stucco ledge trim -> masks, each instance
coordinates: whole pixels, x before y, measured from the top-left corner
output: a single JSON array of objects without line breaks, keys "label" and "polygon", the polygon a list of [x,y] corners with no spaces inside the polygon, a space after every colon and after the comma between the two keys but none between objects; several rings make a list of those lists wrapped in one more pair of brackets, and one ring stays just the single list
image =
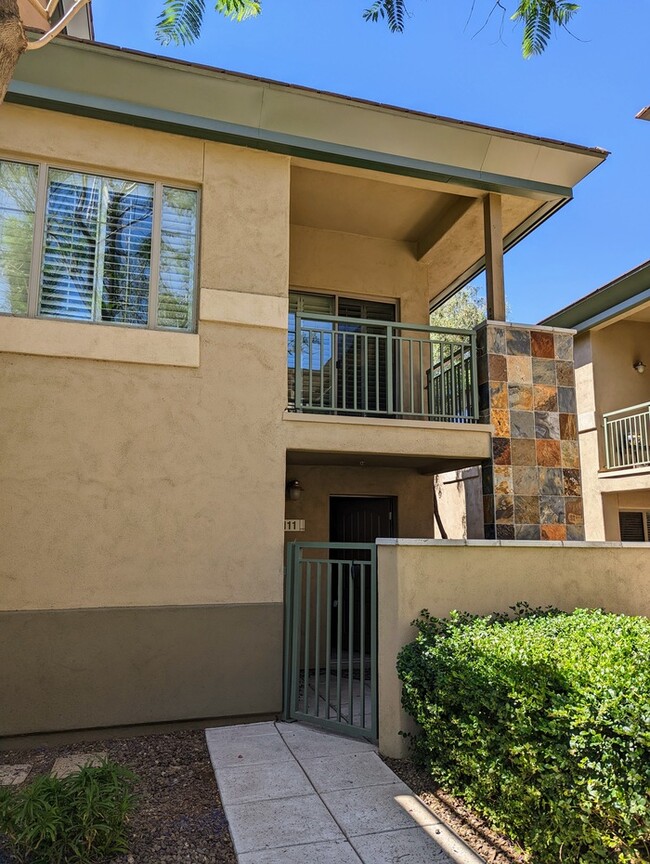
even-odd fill
[{"label": "stucco ledge trim", "polygon": [[130,328],[111,325],[89,324],[78,322],[23,318],[12,316],[0,316],[0,352],[28,355],[84,359],[142,364],[198,368],[200,359],[200,346],[198,334],[193,334]]}]

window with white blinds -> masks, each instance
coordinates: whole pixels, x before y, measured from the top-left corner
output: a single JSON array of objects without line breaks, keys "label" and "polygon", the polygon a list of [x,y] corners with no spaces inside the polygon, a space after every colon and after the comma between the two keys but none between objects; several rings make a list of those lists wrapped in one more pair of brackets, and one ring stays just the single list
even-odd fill
[{"label": "window with white blinds", "polygon": [[25,165],[0,161],[0,313],[149,328],[188,331],[194,329],[198,191],[40,166]]},{"label": "window with white blinds", "polygon": [[619,521],[621,542],[650,542],[650,511],[619,511]]}]

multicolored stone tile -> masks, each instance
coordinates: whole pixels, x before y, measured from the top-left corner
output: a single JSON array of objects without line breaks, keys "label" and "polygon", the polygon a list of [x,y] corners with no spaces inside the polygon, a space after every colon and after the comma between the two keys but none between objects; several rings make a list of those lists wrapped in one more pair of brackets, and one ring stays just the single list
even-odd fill
[{"label": "multicolored stone tile", "polygon": [[486,338],[487,346],[487,352],[495,354],[506,354],[506,330],[505,326],[491,326],[487,328]]},{"label": "multicolored stone tile", "polygon": [[562,459],[561,442],[556,440],[548,439],[539,439],[535,441],[536,449],[536,462],[538,466],[553,467],[560,467],[562,464]]},{"label": "multicolored stone tile", "polygon": [[559,523],[565,524],[565,517],[564,496],[552,496],[540,495],[540,524]]},{"label": "multicolored stone tile", "polygon": [[528,524],[535,525],[540,523],[540,498],[536,495],[530,496],[514,495],[514,519],[516,524]]},{"label": "multicolored stone tile", "polygon": [[511,442],[509,438],[500,438],[494,437],[492,440],[493,461],[495,465],[506,465],[511,463]]},{"label": "multicolored stone tile", "polygon": [[563,413],[571,413],[576,414],[577,409],[575,389],[571,387],[558,387],[558,403],[559,411]]},{"label": "multicolored stone tile", "polygon": [[549,332],[539,331],[533,331],[531,334],[531,352],[533,357],[537,357],[553,359],[555,356],[555,351],[553,334]]},{"label": "multicolored stone tile", "polygon": [[559,414],[555,412],[538,412],[536,411],[534,415],[535,419],[535,437],[538,439],[560,439],[560,435]]},{"label": "multicolored stone tile", "polygon": [[578,469],[580,467],[579,458],[579,452],[578,443],[575,441],[561,441],[561,451],[562,467]]},{"label": "multicolored stone tile", "polygon": [[566,527],[566,539],[570,541],[585,541],[585,531],[584,526],[578,525],[574,525],[568,524]]},{"label": "multicolored stone tile", "polygon": [[512,476],[513,490],[515,495],[526,496],[535,496],[540,494],[539,487],[539,482],[538,469],[534,467],[517,465],[513,463],[512,470]]},{"label": "multicolored stone tile", "polygon": [[512,410],[533,411],[533,387],[530,385],[507,383],[508,397],[508,407]]},{"label": "multicolored stone tile", "polygon": [[564,494],[564,480],[561,468],[545,467],[538,468],[539,476],[539,480],[540,494],[551,496],[560,496]]},{"label": "multicolored stone tile", "polygon": [[506,346],[506,352],[508,355],[525,356],[530,356],[531,352],[531,332],[527,329],[507,327],[505,332]]},{"label": "multicolored stone tile", "polygon": [[533,384],[533,406],[535,411],[541,411],[558,412],[557,388],[551,385]]},{"label": "multicolored stone tile", "polygon": [[514,512],[514,497],[511,495],[495,495],[494,503],[495,519],[496,524],[511,523],[513,522]]},{"label": "multicolored stone tile", "polygon": [[584,525],[584,514],[582,498],[580,497],[565,497],[564,502],[565,502],[566,522],[569,525]]},{"label": "multicolored stone tile", "polygon": [[488,354],[488,379],[491,381],[507,381],[508,377],[506,359],[505,355]]},{"label": "multicolored stone tile", "polygon": [[577,440],[578,438],[576,415],[572,413],[562,413],[559,415],[560,419],[560,438],[564,440]]},{"label": "multicolored stone tile", "polygon": [[535,438],[535,418],[533,412],[529,411],[510,411],[510,426],[512,438]]},{"label": "multicolored stone tile", "polygon": [[494,493],[498,495],[513,495],[513,479],[511,466],[507,465],[495,465],[493,473],[494,479]]},{"label": "multicolored stone tile", "polygon": [[534,357],[532,359],[532,382],[536,384],[542,384],[552,386],[556,386],[557,382],[555,364],[554,360]]},{"label": "multicolored stone tile", "polygon": [[494,381],[489,384],[490,403],[492,410],[499,409],[509,409],[508,392],[508,384],[504,381]]},{"label": "multicolored stone tile", "polygon": [[575,375],[573,362],[565,361],[561,361],[557,360],[556,364],[557,386],[574,387],[575,385]]},{"label": "multicolored stone tile", "polygon": [[494,427],[494,435],[500,438],[509,438],[511,434],[510,417],[510,413],[508,410],[498,409],[494,409],[491,413],[491,421]]},{"label": "multicolored stone tile", "polygon": [[567,539],[567,530],[565,524],[541,524],[541,539],[550,541],[554,540],[563,541]]},{"label": "multicolored stone tile", "polygon": [[567,334],[555,333],[554,335],[555,347],[555,358],[558,360],[573,362],[574,357],[573,350],[573,337]]},{"label": "multicolored stone tile", "polygon": [[580,471],[577,469],[571,469],[563,468],[563,489],[564,495],[569,496],[580,497],[582,493]]},{"label": "multicolored stone tile", "polygon": [[518,326],[487,324],[476,332],[479,355],[479,417],[493,426],[492,460],[483,467],[483,491],[485,538],[510,540],[580,540],[584,538],[582,493],[579,459],[573,356],[573,338],[571,334]]},{"label": "multicolored stone tile", "polygon": [[530,355],[526,356],[512,355],[506,356],[507,366],[507,379],[509,383],[524,384],[530,384],[533,382],[532,371],[532,364]]},{"label": "multicolored stone tile", "polygon": [[513,438],[511,442],[511,461],[512,465],[525,466],[534,466],[537,464],[536,443],[535,439],[515,439]]},{"label": "multicolored stone tile", "polygon": [[529,524],[521,525],[515,524],[515,540],[524,540],[537,541],[541,539],[541,534],[540,525],[527,525]]}]

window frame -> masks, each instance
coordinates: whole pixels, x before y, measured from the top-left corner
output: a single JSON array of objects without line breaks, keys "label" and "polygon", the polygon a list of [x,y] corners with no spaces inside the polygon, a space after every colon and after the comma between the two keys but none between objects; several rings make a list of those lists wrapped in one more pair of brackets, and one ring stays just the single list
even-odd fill
[{"label": "window frame", "polygon": [[623,542],[637,542],[650,543],[650,508],[638,507],[618,507],[619,527],[619,537],[621,532],[620,519],[622,513],[636,513],[641,514],[643,518],[642,521],[644,533],[644,539],[640,541],[620,541]]},{"label": "window frame", "polygon": [[[32,254],[29,277],[26,315],[0,311],[2,317],[12,317],[127,328],[136,331],[152,331],[188,334],[196,334],[198,325],[200,250],[200,231],[202,200],[200,187],[187,183],[148,178],[126,171],[121,173],[76,164],[14,158],[0,154],[0,162],[11,162],[36,168],[36,202],[32,243]],[[148,322],[146,326],[126,322],[95,320],[85,320],[63,317],[52,318],[39,312],[43,287],[41,280],[45,247],[45,231],[50,170],[59,170],[96,177],[145,184],[153,187],[150,271],[148,299]],[[194,269],[191,294],[192,302],[188,329],[183,329],[157,325],[158,315],[160,268],[161,257],[163,192],[164,188],[195,192],[196,196],[196,226],[193,248]]]}]

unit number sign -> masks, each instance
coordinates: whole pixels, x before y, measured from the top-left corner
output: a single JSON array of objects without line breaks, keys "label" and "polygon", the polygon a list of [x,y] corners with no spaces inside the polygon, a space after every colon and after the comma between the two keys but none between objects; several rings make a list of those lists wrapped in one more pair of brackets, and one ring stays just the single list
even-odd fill
[{"label": "unit number sign", "polygon": [[284,519],[284,532],[300,532],[305,531],[305,519]]}]

